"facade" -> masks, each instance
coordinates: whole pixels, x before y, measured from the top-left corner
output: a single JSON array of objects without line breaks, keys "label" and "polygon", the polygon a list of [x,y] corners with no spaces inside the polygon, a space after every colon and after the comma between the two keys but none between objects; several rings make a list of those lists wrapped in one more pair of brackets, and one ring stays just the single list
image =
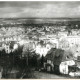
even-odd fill
[{"label": "facade", "polygon": [[11,52],[10,47],[10,43],[3,43],[3,45],[2,45],[5,50],[6,53],[10,53]]},{"label": "facade", "polygon": [[65,61],[61,62],[60,66],[59,67],[60,73],[63,74],[68,74],[69,73],[69,69],[68,66],[72,66],[75,65],[75,61],[73,60],[67,60],[69,61]]},{"label": "facade", "polygon": [[71,46],[77,44],[79,44],[80,40],[80,37],[78,36],[68,36],[67,39],[70,45]]},{"label": "facade", "polygon": [[65,37],[61,37],[59,40],[59,46],[60,48],[65,50],[68,49],[69,49],[76,45],[78,48],[80,45],[80,37],[78,36],[66,36],[68,37],[63,38]]},{"label": "facade", "polygon": [[58,37],[67,37],[68,33],[67,31],[61,31],[63,32],[58,32]]},{"label": "facade", "polygon": [[7,54],[8,52],[8,55],[11,51],[10,47],[8,46],[10,45],[5,45],[5,50]]},{"label": "facade", "polygon": [[51,43],[49,42],[47,43],[45,43],[42,45],[38,43],[37,45],[36,43],[35,52],[37,53],[41,55],[41,56],[44,55],[45,56],[49,50],[53,47],[55,46]]},{"label": "facade", "polygon": [[5,53],[9,53],[8,54],[12,51],[14,51],[14,49],[18,48],[18,44],[14,41],[10,41],[8,42],[1,42],[0,49],[0,50],[4,50],[3,49],[7,52]]},{"label": "facade", "polygon": [[15,36],[4,36],[0,37],[0,42],[4,42],[5,40],[5,42],[14,41],[20,41],[21,40],[21,36],[19,36],[21,35],[17,36],[13,35]]}]

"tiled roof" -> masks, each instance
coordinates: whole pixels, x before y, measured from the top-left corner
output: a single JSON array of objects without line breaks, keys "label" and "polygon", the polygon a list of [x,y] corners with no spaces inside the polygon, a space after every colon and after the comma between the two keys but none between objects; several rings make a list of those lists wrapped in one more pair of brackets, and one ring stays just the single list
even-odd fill
[{"label": "tiled roof", "polygon": [[[52,60],[53,62],[53,64],[58,65],[63,61],[73,60],[73,57],[68,54],[66,54],[64,50],[53,48],[51,48],[50,51],[49,50],[46,56],[46,57],[48,60]],[[65,57],[69,56],[68,57],[68,58]]]}]

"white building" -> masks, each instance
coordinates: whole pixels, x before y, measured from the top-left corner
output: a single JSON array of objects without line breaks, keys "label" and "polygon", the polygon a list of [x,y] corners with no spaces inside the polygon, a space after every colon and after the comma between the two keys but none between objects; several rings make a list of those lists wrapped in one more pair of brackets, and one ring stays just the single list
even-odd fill
[{"label": "white building", "polygon": [[79,47],[80,45],[80,37],[78,36],[69,36],[65,37],[61,37],[59,40],[59,44],[60,48],[64,48],[64,49],[68,48],[69,49],[74,46],[75,46],[75,45]]},{"label": "white building", "polygon": [[49,43],[45,44],[43,46],[39,44],[36,45],[35,52],[39,54],[40,54],[40,56],[44,55],[45,56],[49,50],[53,47],[53,44]]},{"label": "white building", "polygon": [[68,66],[76,65],[74,64],[76,63],[72,60],[67,61],[61,62],[61,63],[59,67],[60,73],[64,74],[68,74],[69,71]]},{"label": "white building", "polygon": [[63,32],[58,32],[58,37],[67,37],[68,32],[66,31],[61,31]]},{"label": "white building", "polygon": [[10,46],[5,44],[4,47],[4,48],[7,54],[8,52],[8,55],[11,51]]},{"label": "white building", "polygon": [[80,36],[70,36],[66,37],[69,43],[69,47],[70,45],[72,48],[72,46],[77,44],[80,45]]}]

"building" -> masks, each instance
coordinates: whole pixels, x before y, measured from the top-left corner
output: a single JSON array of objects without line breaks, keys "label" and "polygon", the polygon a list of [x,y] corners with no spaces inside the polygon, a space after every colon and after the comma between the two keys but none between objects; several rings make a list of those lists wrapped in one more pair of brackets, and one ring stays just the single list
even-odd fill
[{"label": "building", "polygon": [[54,45],[53,48],[59,48],[59,40],[55,38],[53,38],[48,41]]},{"label": "building", "polygon": [[70,45],[71,46],[77,44],[79,44],[80,46],[80,37],[78,36],[67,36],[66,38],[68,41]]},{"label": "building", "polygon": [[7,54],[8,52],[8,55],[11,51],[10,47],[10,43],[5,43],[4,46],[4,48]]},{"label": "building", "polygon": [[45,66],[46,70],[50,71],[48,70],[52,71],[52,70],[56,73],[68,74],[69,71],[68,66],[71,65],[75,65],[75,61],[74,61],[72,56],[68,53],[67,54],[64,50],[53,48],[51,48],[49,52],[48,50],[48,52],[45,58],[46,58],[47,62],[46,61],[44,68]]},{"label": "building", "polygon": [[67,37],[68,33],[67,31],[60,31],[62,32],[58,32],[58,37],[64,37],[62,36]]},{"label": "building", "polygon": [[80,30],[76,29],[72,29],[72,35],[76,36],[80,34]]},{"label": "building", "polygon": [[80,46],[80,37],[78,36],[68,36],[66,37],[61,37],[59,40],[59,47],[65,50],[65,49],[69,49],[74,46],[77,45],[75,46]]}]

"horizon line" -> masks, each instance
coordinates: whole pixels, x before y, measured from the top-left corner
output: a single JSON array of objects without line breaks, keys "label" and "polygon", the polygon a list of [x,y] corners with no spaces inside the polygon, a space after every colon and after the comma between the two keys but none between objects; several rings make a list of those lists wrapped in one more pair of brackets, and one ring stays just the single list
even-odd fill
[{"label": "horizon line", "polygon": [[20,18],[27,19],[80,19],[79,17],[57,17],[53,18],[41,17],[31,17],[33,18],[29,17],[10,17],[6,18],[8,17],[3,18],[5,17],[1,18],[0,19],[22,19]]}]

